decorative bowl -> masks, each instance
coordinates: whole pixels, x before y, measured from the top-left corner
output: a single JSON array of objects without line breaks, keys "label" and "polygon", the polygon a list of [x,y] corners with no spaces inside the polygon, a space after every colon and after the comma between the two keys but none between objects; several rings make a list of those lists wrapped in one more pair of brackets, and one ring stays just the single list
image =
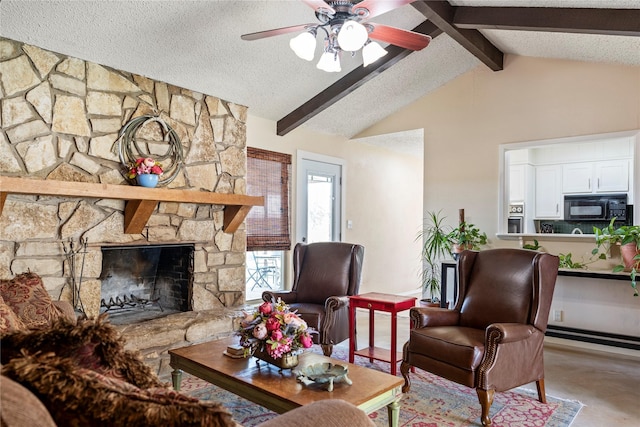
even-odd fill
[{"label": "decorative bowl", "polygon": [[306,385],[317,384],[326,385],[326,391],[332,391],[334,382],[343,382],[350,386],[352,382],[347,376],[348,368],[344,366],[326,362],[309,365],[297,371],[296,370],[297,380]]}]

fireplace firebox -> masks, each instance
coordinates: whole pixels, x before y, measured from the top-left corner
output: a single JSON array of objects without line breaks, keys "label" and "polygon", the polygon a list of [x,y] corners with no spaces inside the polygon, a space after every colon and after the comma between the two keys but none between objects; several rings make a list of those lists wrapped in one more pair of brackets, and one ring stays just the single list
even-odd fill
[{"label": "fireplace firebox", "polygon": [[100,313],[108,312],[111,324],[129,324],[166,316],[178,312],[192,311],[193,261],[194,245],[177,244],[173,245],[165,244],[161,245],[127,246],[102,247],[101,300]]}]

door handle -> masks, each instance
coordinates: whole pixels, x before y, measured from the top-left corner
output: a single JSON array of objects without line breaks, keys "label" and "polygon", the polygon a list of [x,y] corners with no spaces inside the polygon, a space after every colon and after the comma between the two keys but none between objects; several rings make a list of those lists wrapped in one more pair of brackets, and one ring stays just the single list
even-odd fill
[{"label": "door handle", "polygon": [[306,237],[302,237],[302,242],[305,243],[306,241]]}]

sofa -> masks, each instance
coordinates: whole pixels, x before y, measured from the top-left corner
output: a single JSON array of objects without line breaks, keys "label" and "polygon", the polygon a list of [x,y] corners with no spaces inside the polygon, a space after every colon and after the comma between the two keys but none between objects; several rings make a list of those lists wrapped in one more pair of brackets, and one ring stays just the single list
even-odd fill
[{"label": "sofa", "polygon": [[[71,304],[63,301],[52,301],[39,276],[33,273],[24,273],[11,279],[0,281],[0,357],[1,361],[0,390],[0,425],[8,427],[37,426],[85,426],[89,425],[112,426],[185,426],[240,427],[225,407],[217,402],[199,400],[175,391],[168,384],[161,381],[141,359],[137,352],[124,350],[124,341],[105,315],[92,319],[77,319]],[[326,400],[313,403],[278,416],[260,425],[266,427],[345,426],[361,427],[374,425],[366,414],[351,404],[338,400]]]}]

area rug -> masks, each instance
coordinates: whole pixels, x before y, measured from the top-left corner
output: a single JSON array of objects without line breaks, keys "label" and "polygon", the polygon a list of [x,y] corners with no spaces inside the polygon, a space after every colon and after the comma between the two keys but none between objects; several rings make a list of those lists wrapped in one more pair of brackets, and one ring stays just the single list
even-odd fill
[{"label": "area rug", "polygon": [[[409,427],[445,427],[480,426],[480,406],[474,389],[470,389],[420,370],[411,374],[411,390],[402,396],[399,425]],[[547,405],[539,402],[535,391],[522,388],[518,388],[507,392],[496,393],[490,413],[493,427],[569,427],[582,407],[581,402],[561,399],[547,395]],[[222,403],[232,412],[234,419],[245,427],[252,427],[276,416],[275,413],[197,378],[184,374],[181,389],[183,393],[204,400],[214,400]],[[356,357],[356,364],[388,372],[389,364],[381,362],[370,363],[366,358]],[[384,408],[368,415],[379,426],[388,426],[387,410]],[[340,349],[333,353],[334,358],[345,360],[346,353]]]}]

